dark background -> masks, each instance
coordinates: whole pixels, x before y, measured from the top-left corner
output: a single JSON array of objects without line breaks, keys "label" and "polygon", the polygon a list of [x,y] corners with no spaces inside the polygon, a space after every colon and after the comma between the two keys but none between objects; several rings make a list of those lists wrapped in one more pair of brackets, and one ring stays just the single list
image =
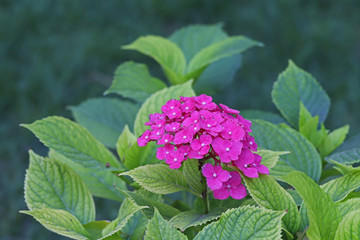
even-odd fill
[{"label": "dark background", "polygon": [[[333,129],[348,123],[351,125],[350,135],[360,132],[360,1],[343,0],[339,1],[291,1],[287,0],[269,1],[222,1],[214,0],[200,1],[184,0],[180,1],[140,0],[105,1],[89,0],[76,1],[70,0],[55,1],[45,0],[0,0],[0,137],[0,217],[0,239],[61,239],[56,235],[48,232],[30,217],[17,213],[21,209],[26,209],[23,196],[23,186],[25,170],[28,166],[27,150],[31,148],[42,154],[46,153],[45,149],[30,132],[19,127],[19,123],[29,123],[49,115],[72,116],[65,106],[76,105],[88,98],[101,95],[111,82],[112,75],[117,65],[128,59],[149,64],[153,74],[163,78],[158,66],[151,60],[137,53],[121,50],[120,46],[131,42],[141,35],[150,34],[168,36],[175,30],[186,25],[196,23],[211,24],[223,21],[225,30],[231,35],[246,35],[265,44],[265,48],[251,49],[243,55],[243,65],[238,72],[233,86],[219,96],[228,96],[221,101],[241,110],[252,108],[272,111],[276,111],[271,101],[270,92],[277,75],[287,67],[288,59],[292,59],[298,66],[313,74],[328,93],[332,101],[331,109],[326,124],[327,128]],[[107,217],[117,212],[117,203],[106,204],[99,200],[98,212],[103,211]]]}]

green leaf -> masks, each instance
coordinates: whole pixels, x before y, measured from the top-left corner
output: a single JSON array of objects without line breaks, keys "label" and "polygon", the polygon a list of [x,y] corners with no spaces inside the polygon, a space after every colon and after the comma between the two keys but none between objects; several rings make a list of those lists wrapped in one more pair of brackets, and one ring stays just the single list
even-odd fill
[{"label": "green leaf", "polygon": [[182,240],[187,240],[188,238],[183,234],[174,228],[165,220],[163,218],[160,214],[157,209],[155,209],[154,216],[148,223],[147,228],[147,230],[144,239],[147,240],[167,240],[171,239]]},{"label": "green leaf", "polygon": [[153,93],[166,87],[166,84],[160,80],[156,78],[151,76],[146,65],[138,63],[130,62],[125,62],[116,69],[114,79],[110,88],[106,90],[105,94],[114,93],[118,94],[126,98],[132,99],[136,101],[143,102],[147,98]]},{"label": "green leaf", "polygon": [[323,157],[327,156],[332,152],[339,146],[343,143],[349,130],[349,125],[346,125],[333,131],[325,137],[323,141],[319,146],[318,148],[321,155]]},{"label": "green leaf", "polygon": [[270,240],[277,239],[281,239],[281,219],[285,213],[273,211],[255,207],[246,206],[235,209],[231,209],[222,214],[219,220],[208,225],[193,239],[196,240],[217,240],[240,239],[244,240],[249,239]]},{"label": "green leaf", "polygon": [[349,213],[357,210],[360,209],[360,198],[352,198],[354,199],[350,199],[344,202],[342,202],[336,203],[336,207],[337,207],[339,211],[341,216],[343,217],[347,214]]},{"label": "green leaf", "polygon": [[101,142],[108,147],[115,148],[115,144],[122,131],[123,128],[126,124],[132,126],[139,107],[139,105],[125,100],[120,100],[113,98],[93,98],[86,101],[77,106],[69,107],[75,119],[78,123],[86,128]]},{"label": "green leaf", "polygon": [[156,154],[158,146],[155,142],[149,142],[145,147],[141,147],[136,143],[135,143],[130,147],[126,153],[125,158],[124,160],[123,158],[124,165],[129,169],[133,169],[142,166],[150,164],[160,163],[158,162],[160,161],[156,158]]},{"label": "green leaf", "polygon": [[305,108],[310,112],[312,116],[319,116],[320,123],[324,122],[328,113],[330,105],[330,100],[326,93],[313,76],[298,67],[290,60],[286,70],[279,75],[278,79],[275,83],[272,92],[272,98],[274,103],[281,113],[293,127],[297,128],[299,125],[300,101],[304,104]]},{"label": "green leaf", "polygon": [[121,160],[124,162],[126,153],[132,144],[136,143],[137,138],[136,137],[130,130],[127,124],[124,128],[116,143],[116,146],[117,152]]},{"label": "green leaf", "polygon": [[137,212],[142,209],[147,208],[146,206],[140,206],[135,203],[131,198],[126,198],[121,205],[120,209],[119,210],[118,217],[103,229],[102,234],[102,238],[99,239],[108,239],[113,235],[118,233],[126,224],[133,215]]},{"label": "green leaf", "polygon": [[102,237],[102,231],[106,226],[110,224],[110,222],[105,220],[100,220],[102,221],[96,221],[90,222],[82,226],[84,226],[84,227],[91,237],[91,239],[98,239]]},{"label": "green leaf", "polygon": [[92,169],[94,171],[100,171],[106,168],[107,163],[112,167],[121,168],[121,165],[109,150],[91,135],[88,130],[87,130],[78,124],[65,118],[55,116],[53,117],[48,117],[30,124],[24,124],[22,125],[30,130],[48,147],[52,149],[86,168]]},{"label": "green leaf", "polygon": [[200,193],[200,195],[203,190],[203,186],[201,182],[201,178],[202,178],[201,174],[201,170],[199,168],[199,164],[198,160],[194,159],[187,159],[183,164],[183,174],[186,181],[189,185],[191,187],[196,191],[194,192]]},{"label": "green leaf", "polygon": [[173,84],[179,84],[184,82],[184,79],[182,77],[185,71],[186,65],[186,61],[184,56],[182,52],[178,46],[174,43],[169,40],[159,36],[150,36],[141,37],[129,45],[123,46],[123,49],[131,50],[135,50],[140,52],[151,57],[160,64],[163,70],[169,81]]},{"label": "green leaf", "polygon": [[122,192],[130,197],[139,205],[146,206],[148,206],[152,209],[144,209],[143,211],[146,216],[146,217],[151,218],[151,217],[154,213],[154,208],[158,209],[158,210],[162,215],[163,216],[169,219],[176,215],[180,213],[181,212],[177,209],[164,203],[158,199],[157,198],[156,194],[154,194],[150,192],[145,191],[142,189],[139,191],[133,191],[135,192],[127,191],[122,191]]},{"label": "green leaf", "polygon": [[201,213],[190,211],[182,212],[173,217],[169,222],[173,227],[179,228],[182,232],[186,230],[186,229],[190,227],[202,225],[219,218],[222,213],[223,212],[219,210],[217,211],[213,211],[205,215]]},{"label": "green leaf", "polygon": [[291,195],[295,202],[297,206],[300,206],[301,205],[303,201],[301,197],[297,192],[296,190],[290,189],[285,190]]},{"label": "green leaf", "polygon": [[332,167],[343,175],[345,175],[351,172],[357,171],[360,170],[360,167],[357,167],[355,168],[350,165],[347,165],[336,162],[330,159],[330,162],[336,166]]},{"label": "green leaf", "polygon": [[149,121],[149,115],[152,114],[161,112],[161,108],[165,103],[171,99],[178,99],[182,96],[189,97],[196,96],[192,88],[192,81],[185,82],[187,83],[166,88],[157,92],[152,95],[143,103],[136,116],[134,126],[136,136],[140,136],[148,127],[143,124]]},{"label": "green leaf", "polygon": [[261,164],[266,166],[266,167],[270,169],[276,166],[277,163],[281,155],[289,154],[291,152],[285,151],[273,151],[265,149],[258,149],[256,153],[262,157],[261,162]]},{"label": "green leaf", "polygon": [[178,170],[170,169],[169,166],[162,164],[156,164],[154,165],[148,165],[139,167],[134,169],[127,172],[121,173],[121,175],[126,175],[131,177],[144,188],[149,191],[160,194],[168,194],[183,190],[189,190],[183,174]]},{"label": "green leaf", "polygon": [[276,166],[271,170],[271,174],[275,174],[280,177],[285,175],[292,170],[298,170],[304,172],[317,182],[319,180],[321,173],[321,159],[314,146],[302,135],[293,129],[281,127],[262,120],[254,120],[252,127],[252,134],[255,138],[255,140],[259,146],[268,149],[275,151],[289,151],[292,153],[281,156]]},{"label": "green leaf", "polygon": [[19,211],[22,213],[32,216],[41,224],[47,229],[60,235],[74,239],[85,240],[90,239],[90,235],[75,216],[64,210],[56,209],[42,208],[44,209],[38,209],[31,211]]},{"label": "green leaf", "polygon": [[196,78],[197,76],[192,75],[197,72],[201,69],[214,62],[223,58],[229,57],[235,54],[240,53],[252,47],[257,46],[262,46],[262,44],[258,42],[244,36],[232,36],[234,37],[229,37],[225,39],[214,43],[206,47],[200,51],[192,58],[187,67],[186,73],[188,76],[192,76]]},{"label": "green leaf", "polygon": [[360,162],[360,134],[354,136],[345,142],[335,150],[336,151],[329,156],[325,158],[325,160],[330,161],[330,159],[343,164],[347,164],[347,165],[356,163]]},{"label": "green leaf", "polygon": [[30,150],[29,152],[30,158],[30,165],[25,178],[25,200],[29,209],[32,210],[47,208],[66,210],[72,214],[83,224],[90,222],[95,220],[95,207],[94,202],[89,190],[79,176],[75,173],[67,166],[53,159],[44,159]]},{"label": "green leaf", "polygon": [[337,209],[330,196],[322,189],[311,179],[305,174],[301,172],[296,171],[289,174],[285,177],[282,178],[294,187],[303,199],[306,205],[307,209],[308,216],[310,221],[309,227],[307,231],[307,236],[311,239],[334,239],[335,233],[340,221],[340,214],[338,209]]},{"label": "green leaf", "polygon": [[326,183],[322,186],[321,186],[324,191],[329,194],[333,201],[335,202],[343,200],[349,193],[360,187],[360,170],[352,172],[351,172],[342,177],[334,179]]},{"label": "green leaf", "polygon": [[146,230],[146,225],[147,227],[148,220],[141,211],[140,212],[136,212],[133,217],[129,219],[125,226],[121,229],[122,235],[125,239],[131,240],[135,240],[142,239],[143,236]]},{"label": "green leaf", "polygon": [[274,124],[283,123],[285,123],[285,120],[278,114],[270,112],[259,110],[242,110],[241,113],[242,116],[247,119],[257,119],[264,120],[270,122]]},{"label": "green leaf", "polygon": [[92,195],[99,197],[105,198],[118,201],[122,201],[125,196],[118,191],[113,187],[115,186],[121,189],[126,189],[126,184],[118,177],[111,172],[107,170],[97,171],[95,172],[89,169],[84,167],[81,165],[74,162],[52,150],[49,150],[49,157],[55,159],[64,163],[69,166],[72,170],[78,174],[85,183]]},{"label": "green leaf", "polygon": [[359,240],[360,238],[360,210],[358,210],[350,213],[344,217],[340,223],[335,236],[334,240],[345,240],[343,239],[350,240]]},{"label": "green leaf", "polygon": [[288,192],[283,188],[270,176],[264,175],[260,175],[260,178],[253,178],[243,177],[248,190],[253,199],[261,206],[265,208],[280,211],[285,211],[287,212],[282,219],[288,231],[294,234],[298,230],[300,219],[296,203]]}]

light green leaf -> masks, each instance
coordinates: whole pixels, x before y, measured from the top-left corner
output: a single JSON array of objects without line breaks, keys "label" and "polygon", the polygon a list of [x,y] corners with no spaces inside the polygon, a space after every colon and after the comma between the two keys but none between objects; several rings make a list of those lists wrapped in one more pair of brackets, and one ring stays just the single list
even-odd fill
[{"label": "light green leaf", "polygon": [[219,240],[240,239],[244,240],[249,239],[256,240],[254,239],[268,240],[281,239],[281,219],[285,213],[281,212],[273,211],[255,207],[245,206],[235,209],[231,209],[222,214],[219,220],[208,225],[193,239],[196,240]]},{"label": "light green leaf", "polygon": [[85,128],[74,122],[62,117],[52,116],[54,117],[48,117],[30,124],[24,124],[22,125],[30,130],[48,147],[52,149],[86,168],[92,169],[94,171],[100,171],[104,169],[108,163],[112,167],[117,168],[121,168],[121,165],[109,150],[91,135]]},{"label": "light green leaf", "polygon": [[358,210],[350,213],[344,217],[340,223],[335,236],[334,240],[345,240],[343,239],[350,240],[359,240],[360,238],[360,210]]},{"label": "light green leaf", "polygon": [[124,199],[124,195],[113,187],[115,186],[121,189],[126,189],[126,185],[121,179],[111,172],[107,170],[97,171],[95,172],[89,169],[84,167],[81,165],[74,162],[52,150],[49,150],[49,157],[55,159],[64,163],[69,166],[72,170],[78,174],[85,183],[92,195],[99,197],[105,198],[118,201],[122,201]]},{"label": "light green leaf", "polygon": [[283,211],[288,211],[285,215],[282,220],[285,225],[286,229],[293,234],[298,230],[300,219],[296,203],[288,192],[277,183],[271,176],[265,175],[260,175],[259,178],[248,178],[243,176],[245,183],[250,194],[255,201],[261,206],[265,208],[274,210]]},{"label": "light green leaf", "polygon": [[292,185],[300,195],[306,204],[308,216],[310,221],[309,227],[307,231],[307,236],[311,239],[334,239],[335,233],[340,221],[340,214],[338,209],[337,209],[330,196],[322,189],[311,179],[305,174],[301,172],[296,171],[289,174],[283,178],[286,182]]},{"label": "light green leaf", "polygon": [[110,222],[105,220],[100,220],[102,221],[96,221],[90,222],[82,226],[84,226],[84,227],[91,237],[91,239],[98,239],[102,237],[102,231],[106,226],[110,224]]},{"label": "light green leaf", "polygon": [[74,239],[85,240],[90,239],[90,235],[75,216],[64,210],[56,209],[42,208],[44,209],[38,209],[31,211],[19,211],[22,213],[32,216],[41,224],[47,229],[60,235]]},{"label": "light green leaf", "polygon": [[201,69],[214,62],[223,58],[229,57],[235,54],[240,53],[252,47],[257,46],[262,46],[262,44],[258,42],[244,36],[232,36],[234,37],[229,37],[225,39],[214,43],[206,47],[200,51],[192,58],[187,67],[186,73],[188,76],[192,76],[196,78],[197,76],[192,75],[197,72]]},{"label": "light green leaf", "polygon": [[182,232],[186,230],[186,229],[190,227],[202,225],[219,218],[222,213],[223,212],[219,210],[215,210],[205,215],[197,212],[190,211],[182,212],[173,217],[169,222],[173,227],[179,228]]},{"label": "light green leaf", "polygon": [[276,166],[271,170],[271,174],[275,174],[279,176],[284,176],[292,170],[298,170],[304,172],[317,182],[320,178],[322,165],[320,157],[315,148],[305,137],[293,129],[281,127],[262,120],[254,120],[252,127],[252,134],[255,138],[255,140],[259,146],[268,149],[275,151],[289,151],[292,153],[281,156]]},{"label": "light green leaf", "polygon": [[312,116],[319,116],[320,123],[324,122],[328,113],[330,105],[330,100],[327,94],[312,75],[299,68],[290,60],[286,70],[279,75],[278,79],[275,83],[272,92],[272,98],[274,103],[282,114],[293,127],[297,128],[299,125],[300,101],[304,104],[305,108],[310,112]]},{"label": "light green leaf", "polygon": [[183,234],[174,228],[165,220],[163,218],[160,214],[157,209],[155,209],[154,216],[148,223],[147,228],[147,230],[144,239],[147,240],[167,240],[171,239],[182,240],[187,240],[188,238]]},{"label": "light green leaf", "polygon": [[131,198],[126,198],[121,205],[121,206],[119,210],[118,217],[103,229],[102,234],[102,238],[99,239],[108,239],[113,235],[119,233],[119,232],[126,224],[133,215],[137,212],[142,209],[147,208],[146,206],[140,206],[135,203]]},{"label": "light green leaf", "polygon": [[344,164],[352,164],[360,162],[360,134],[357,135],[344,142],[341,146],[336,149],[334,153],[329,156],[325,158],[328,162],[331,159],[337,162]]},{"label": "light green leaf", "polygon": [[258,149],[256,153],[262,157],[261,162],[261,164],[266,166],[266,167],[270,169],[276,166],[277,163],[281,155],[290,154],[290,152],[288,151],[273,151],[265,149]]},{"label": "light green leaf", "polygon": [[345,175],[351,172],[355,172],[360,170],[360,167],[355,167],[355,168],[350,165],[340,164],[342,163],[336,162],[330,159],[330,162],[334,164],[334,169],[341,173],[343,175]]},{"label": "light green leaf", "polygon": [[105,94],[116,93],[126,98],[129,98],[139,102],[143,102],[147,98],[153,93],[166,87],[166,84],[160,80],[156,78],[151,76],[146,65],[138,63],[130,62],[125,62],[116,69],[114,79],[110,88],[106,90]]},{"label": "light green leaf", "polygon": [[332,152],[339,146],[343,143],[349,130],[349,125],[346,125],[333,131],[325,137],[323,141],[319,146],[318,148],[320,153],[323,157],[327,156]]},{"label": "light green leaf", "polygon": [[295,202],[297,206],[300,206],[301,205],[303,201],[301,197],[297,192],[296,190],[290,189],[285,190],[291,195]]},{"label": "light green leaf", "polygon": [[131,145],[135,144],[137,139],[136,138],[136,137],[130,130],[127,124],[124,128],[116,143],[116,146],[117,152],[121,160],[124,162],[125,158],[125,155]]},{"label": "light green leaf", "polygon": [[123,46],[123,49],[131,50],[135,50],[140,52],[151,57],[160,64],[163,70],[169,81],[173,84],[179,84],[184,82],[184,79],[182,77],[185,71],[186,65],[186,61],[184,56],[182,52],[178,46],[174,43],[169,40],[159,36],[150,36],[141,37],[129,45]]},{"label": "light green leaf", "polygon": [[129,191],[122,191],[122,192],[130,197],[139,205],[146,206],[148,206],[152,209],[144,209],[143,211],[146,216],[146,217],[151,218],[154,213],[154,208],[158,209],[158,210],[162,215],[168,219],[169,219],[180,213],[181,212],[177,209],[173,207],[162,202],[162,200],[158,198],[162,196],[149,192],[148,192],[142,189],[133,192]]},{"label": "light green leaf", "polygon": [[90,222],[95,220],[95,207],[94,202],[89,190],[79,176],[75,173],[67,166],[53,159],[45,159],[31,151],[29,151],[30,159],[30,165],[27,171],[25,181],[25,200],[29,209],[32,210],[47,208],[66,210],[72,214],[83,224]]},{"label": "light green leaf", "polygon": [[285,123],[285,120],[278,114],[270,112],[259,110],[242,110],[240,113],[244,118],[249,119],[257,119],[264,120],[270,122],[274,124],[283,123]]},{"label": "light green leaf", "polygon": [[149,191],[160,194],[168,194],[183,190],[189,190],[183,174],[178,170],[170,169],[169,166],[162,164],[156,164],[154,165],[150,165],[142,166],[126,172],[120,174],[122,175],[126,175],[131,177],[144,188]]},{"label": "light green leaf", "polygon": [[140,136],[147,128],[144,124],[149,121],[149,115],[152,114],[161,112],[161,108],[165,103],[171,99],[179,99],[181,95],[187,97],[196,96],[192,88],[192,81],[189,81],[183,84],[170,87],[159,91],[150,96],[143,104],[139,110],[136,117],[134,127],[136,136]]},{"label": "light green leaf", "polygon": [[145,147],[141,147],[136,143],[135,143],[130,147],[126,153],[125,158],[124,160],[123,158],[124,165],[129,169],[133,169],[142,166],[150,164],[159,163],[159,161],[156,157],[156,154],[158,146],[155,142],[149,142]]},{"label": "light green leaf", "polygon": [[349,193],[360,187],[360,170],[352,172],[351,172],[342,177],[337,178],[330,181],[321,186],[324,191],[329,194],[333,201],[335,202],[343,200]]},{"label": "light green leaf", "polygon": [[202,178],[201,174],[201,170],[199,168],[199,164],[198,160],[194,159],[187,159],[183,164],[183,174],[184,176],[186,181],[189,185],[191,187],[196,191],[194,192],[201,193],[203,190],[203,186],[201,182],[201,178]]},{"label": "light green leaf", "polygon": [[343,217],[347,214],[353,211],[359,210],[360,208],[360,198],[352,198],[354,199],[350,199],[344,202],[342,202],[336,203],[336,207],[337,207],[340,213],[341,217]]},{"label": "light green leaf", "polygon": [[86,101],[77,106],[69,107],[75,119],[78,123],[86,128],[101,142],[108,147],[115,148],[115,144],[122,131],[123,127],[127,124],[132,126],[137,112],[140,106],[125,100],[120,100],[113,98],[93,98]]},{"label": "light green leaf", "polygon": [[126,239],[131,240],[135,240],[142,239],[143,236],[146,230],[146,225],[147,227],[148,220],[141,211],[135,213],[133,217],[129,219],[129,220],[126,224],[121,230],[123,238]]}]

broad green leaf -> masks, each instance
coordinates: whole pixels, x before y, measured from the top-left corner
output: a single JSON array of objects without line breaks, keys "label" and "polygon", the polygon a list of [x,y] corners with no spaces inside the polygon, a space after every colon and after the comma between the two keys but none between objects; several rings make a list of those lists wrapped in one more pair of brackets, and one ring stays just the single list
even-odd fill
[{"label": "broad green leaf", "polygon": [[358,210],[350,213],[344,217],[340,223],[335,236],[334,240],[345,240],[343,239],[350,240],[359,240],[360,238],[360,210]]},{"label": "broad green leaf", "polygon": [[339,146],[343,143],[349,130],[349,125],[346,125],[333,131],[325,137],[323,141],[319,146],[318,148],[320,153],[323,157],[327,156],[332,152]]},{"label": "broad green leaf", "polygon": [[86,168],[92,169],[94,171],[101,171],[108,165],[115,168],[121,168],[120,164],[110,151],[90,134],[88,130],[76,123],[63,117],[52,116],[54,117],[48,117],[30,124],[24,124],[22,125],[30,130],[48,147],[52,149]]},{"label": "broad green leaf", "polygon": [[184,82],[182,77],[185,71],[186,65],[186,61],[184,55],[180,49],[176,44],[169,40],[159,36],[150,36],[141,37],[129,45],[123,46],[123,49],[131,50],[135,50],[140,52],[151,57],[160,64],[163,70],[169,81],[173,84],[179,84]]},{"label": "broad green leaf", "polygon": [[148,220],[141,211],[135,213],[133,217],[129,219],[129,220],[121,230],[122,234],[122,237],[125,239],[132,240],[136,240],[141,239],[145,232],[148,221]]},{"label": "broad green leaf", "polygon": [[352,198],[354,199],[350,199],[344,202],[342,202],[336,203],[336,207],[337,207],[339,211],[341,216],[343,217],[347,214],[353,211],[359,210],[360,208],[360,198]]},{"label": "broad green leaf", "polygon": [[264,120],[270,122],[274,124],[283,123],[285,123],[285,120],[278,114],[270,112],[259,110],[242,110],[240,113],[244,118],[249,119],[257,119]]},{"label": "broad green leaf", "polygon": [[270,169],[276,166],[277,163],[281,155],[289,154],[291,152],[285,151],[273,151],[265,149],[258,149],[256,153],[262,157],[261,162],[261,164],[266,166],[266,167]]},{"label": "broad green leaf", "polygon": [[285,190],[291,195],[295,202],[297,206],[300,206],[301,205],[303,201],[301,197],[297,192],[296,190],[290,189]]},{"label": "broad green leaf", "polygon": [[56,209],[44,208],[42,209],[38,209],[31,211],[21,211],[21,213],[27,214],[34,217],[35,219],[47,229],[60,235],[74,239],[85,240],[90,239],[90,235],[76,217],[64,210]]},{"label": "broad green leaf", "polygon": [[354,136],[345,142],[335,150],[336,151],[329,156],[325,158],[328,162],[331,159],[335,161],[343,164],[347,164],[347,165],[356,163],[360,162],[360,134]]},{"label": "broad green leaf", "polygon": [[343,200],[349,193],[360,187],[360,170],[352,172],[351,172],[342,177],[334,179],[328,182],[321,186],[324,191],[329,194],[333,201],[335,202]]},{"label": "broad green leaf", "polygon": [[161,112],[161,108],[165,103],[171,99],[178,99],[182,96],[189,97],[196,96],[192,88],[192,81],[185,82],[187,83],[166,88],[157,92],[152,95],[143,103],[136,116],[134,126],[136,136],[140,136],[147,128],[144,124],[149,121],[149,115],[152,114]]},{"label": "broad green leaf", "polygon": [[139,102],[143,102],[147,98],[153,93],[161,89],[166,87],[166,84],[160,80],[156,78],[151,76],[146,65],[138,63],[132,62],[125,62],[116,69],[114,79],[110,88],[106,90],[105,94],[116,93],[126,98],[129,98]]},{"label": "broad green leaf", "polygon": [[147,208],[146,206],[140,206],[135,203],[131,198],[126,198],[121,205],[121,206],[119,210],[118,217],[103,229],[102,234],[102,238],[99,239],[108,239],[113,235],[119,233],[119,232],[126,224],[133,215],[137,212],[142,209]]},{"label": "broad green leaf", "polygon": [[72,214],[83,224],[90,222],[95,220],[95,207],[93,199],[90,192],[80,177],[67,166],[53,159],[45,159],[31,151],[29,151],[30,159],[30,164],[26,174],[25,183],[25,200],[29,209],[32,210],[47,208],[66,210]]},{"label": "broad green leaf", "polygon": [[300,106],[299,125],[299,132],[305,136],[315,147],[318,147],[327,135],[327,132],[324,126],[324,124],[321,124],[321,126],[320,130],[316,130],[318,129],[319,121],[319,116],[312,117],[310,113],[305,107],[302,102],[300,102]]},{"label": "broad green leaf", "polygon": [[107,170],[97,171],[95,172],[89,169],[84,167],[81,165],[74,162],[52,150],[49,150],[49,157],[55,159],[64,163],[69,166],[72,170],[78,174],[85,183],[92,195],[99,197],[105,198],[118,201],[122,201],[124,199],[124,195],[113,187],[115,186],[121,189],[126,189],[126,184],[118,177],[111,172]]},{"label": "broad green leaf", "polygon": [[332,167],[343,175],[345,175],[351,172],[359,171],[360,169],[360,167],[356,167],[354,168],[353,166],[349,165],[342,164],[338,162],[336,162],[330,159],[330,162],[336,166]]},{"label": "broad green leaf", "polygon": [[136,137],[130,130],[127,124],[124,128],[116,143],[116,146],[117,152],[121,160],[124,162],[125,158],[125,155],[131,145],[136,144]]},{"label": "broad green leaf", "polygon": [[146,206],[148,206],[152,209],[143,209],[143,211],[146,216],[146,217],[151,218],[154,213],[154,208],[158,209],[158,210],[162,215],[163,216],[169,219],[176,215],[180,213],[181,212],[177,209],[173,207],[162,202],[162,200],[160,199],[154,194],[141,189],[142,190],[134,191],[121,191],[125,194],[130,197],[139,205]]},{"label": "broad green leaf", "polygon": [[228,210],[224,213],[223,213],[219,220],[208,225],[193,239],[196,240],[217,240],[240,239],[244,240],[249,239],[255,240],[256,239],[266,240],[281,239],[281,219],[285,213],[263,209],[257,207],[246,206]]},{"label": "broad green leaf", "polygon": [[126,172],[120,174],[130,176],[133,180],[139,184],[148,191],[160,194],[168,194],[183,190],[189,190],[183,174],[178,170],[170,169],[168,165],[161,164],[157,164],[153,165],[142,166]]},{"label": "broad green leaf", "polygon": [[334,239],[335,233],[340,221],[340,214],[338,209],[337,209],[330,196],[322,189],[310,178],[305,174],[301,172],[296,171],[289,174],[283,178],[286,182],[293,186],[305,202],[310,223],[309,227],[306,233],[309,239]]},{"label": "broad green leaf", "polygon": [[[191,76],[199,70],[216,61],[242,52],[252,47],[257,46],[262,46],[262,44],[258,42],[244,36],[232,36],[234,37],[229,37],[225,39],[214,43],[204,48],[200,51],[192,58],[187,67],[186,74]],[[195,78],[198,76],[194,76]]]},{"label": "broad green leaf", "polygon": [[156,154],[158,146],[155,142],[149,142],[145,147],[141,147],[136,143],[135,143],[130,147],[126,153],[125,157],[123,160],[125,166],[129,169],[133,169],[142,166],[150,164],[160,163],[158,162],[160,161],[156,158]]},{"label": "broad green leaf", "polygon": [[139,105],[125,100],[119,100],[115,98],[93,98],[86,101],[77,106],[69,107],[76,121],[76,122],[88,129],[98,140],[108,147],[114,148],[117,140],[126,124],[132,127]]},{"label": "broad green leaf", "polygon": [[277,176],[284,176],[292,170],[297,170],[305,172],[309,176],[316,181],[319,180],[321,173],[321,159],[314,146],[302,135],[293,129],[281,127],[262,120],[254,120],[252,127],[252,134],[255,138],[255,140],[259,146],[268,149],[275,151],[289,151],[292,153],[281,156],[276,166],[270,172],[274,174],[275,171]]},{"label": "broad green leaf", "polygon": [[182,212],[173,217],[169,222],[173,227],[179,228],[182,232],[186,230],[186,229],[190,227],[202,225],[219,218],[222,213],[222,211],[216,211],[216,210],[209,213],[204,215],[204,214],[197,212],[190,211]]},{"label": "broad green leaf", "polygon": [[324,122],[328,113],[330,105],[330,100],[327,94],[312,75],[299,68],[291,60],[286,70],[279,75],[278,79],[275,83],[272,92],[272,98],[274,103],[278,109],[287,120],[293,127],[297,128],[299,124],[300,102],[304,104],[305,108],[310,112],[312,116],[319,116],[320,123]]},{"label": "broad green leaf", "polygon": [[276,182],[271,176],[261,174],[259,178],[253,178],[243,177],[248,190],[253,199],[261,206],[265,208],[274,210],[283,211],[287,212],[283,218],[283,221],[287,230],[294,234],[298,230],[300,219],[296,203],[289,193]]},{"label": "broad green leaf", "polygon": [[102,231],[106,226],[110,224],[110,222],[105,220],[100,220],[102,221],[96,221],[90,222],[82,226],[84,226],[84,227],[91,237],[91,239],[98,239],[102,237]]},{"label": "broad green leaf", "polygon": [[199,169],[199,164],[198,160],[194,159],[187,159],[183,164],[183,174],[186,181],[189,185],[189,186],[195,190],[195,192],[200,193],[203,191],[203,186],[201,182],[202,177],[201,174],[201,169]]},{"label": "broad green leaf", "polygon": [[157,209],[155,209],[154,216],[148,223],[147,228],[147,230],[144,239],[147,240],[167,240],[171,239],[182,240],[187,240],[188,238],[183,234],[175,228],[173,227],[162,217]]}]

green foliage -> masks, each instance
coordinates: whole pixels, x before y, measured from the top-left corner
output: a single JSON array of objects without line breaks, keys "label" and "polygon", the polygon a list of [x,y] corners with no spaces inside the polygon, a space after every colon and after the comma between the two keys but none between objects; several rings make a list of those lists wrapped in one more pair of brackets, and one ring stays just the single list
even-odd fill
[{"label": "green foliage", "polygon": [[359,134],[355,136],[346,141],[338,148],[337,148],[335,152],[329,156],[324,159],[329,160],[333,160],[340,163],[345,164],[352,164],[360,162],[360,134]]},{"label": "green foliage", "polygon": [[151,94],[166,87],[165,83],[161,81],[161,80],[151,76],[146,65],[132,62],[125,62],[116,69],[114,78],[111,87],[104,94],[114,93],[118,94],[126,98],[132,99],[136,101],[142,102],[148,98]]},{"label": "green foliage", "polygon": [[326,93],[315,79],[308,73],[298,67],[291,61],[289,61],[289,65],[285,71],[279,75],[278,80],[275,82],[272,93],[272,97],[273,101],[279,110],[292,126],[296,128],[299,126],[299,121],[300,103],[302,103],[311,114],[313,116],[319,115],[319,119],[321,123],[325,121],[330,105],[330,100]]},{"label": "green foliage", "polygon": [[360,238],[360,227],[359,229],[360,223],[360,210],[358,210],[350,213],[343,218],[339,225],[339,227],[336,232],[336,234],[334,240],[340,240],[344,239],[355,240],[359,240]]},{"label": "green foliage", "polygon": [[291,153],[287,151],[273,151],[265,149],[258,149],[257,154],[261,156],[262,157],[261,164],[265,165],[268,169],[271,169],[276,166],[277,163],[280,157],[280,156]]},{"label": "green foliage", "polygon": [[183,173],[185,180],[194,191],[201,194],[201,193],[203,190],[203,186],[201,182],[201,178],[202,178],[200,171],[200,166],[199,162],[195,159],[189,159],[185,161],[183,165]]},{"label": "green foliage", "polygon": [[260,239],[264,240],[271,239],[280,239],[281,227],[281,219],[285,212],[272,211],[254,207],[245,206],[235,209],[231,209],[222,214],[219,220],[208,225],[193,239],[198,240],[204,239],[209,240],[214,239],[218,240],[233,239]]},{"label": "green foliage", "polygon": [[32,210],[47,208],[65,210],[72,214],[83,224],[90,222],[95,220],[95,205],[89,190],[78,175],[65,165],[53,159],[44,159],[30,150],[30,165],[26,175],[25,184],[25,200],[29,209]]},{"label": "green foliage", "polygon": [[319,146],[319,151],[322,157],[327,156],[332,152],[339,146],[343,143],[349,130],[349,126],[347,125],[333,131],[325,137],[323,141]]},{"label": "green foliage", "polygon": [[354,199],[350,199],[344,202],[342,202],[336,203],[336,207],[337,207],[340,213],[341,217],[343,217],[349,213],[357,210],[360,209],[360,198],[352,198]]},{"label": "green foliage", "polygon": [[136,137],[130,130],[127,124],[125,126],[116,143],[116,147],[118,155],[123,162],[124,162],[126,153],[128,151],[129,147],[135,143],[136,143]]},{"label": "green foliage", "polygon": [[275,124],[284,123],[285,123],[285,120],[278,114],[270,112],[268,112],[260,110],[243,110],[239,113],[245,118],[250,119],[259,119],[267,121]]},{"label": "green foliage", "polygon": [[222,211],[218,210],[213,211],[207,214],[203,214],[198,212],[190,211],[182,212],[178,214],[172,218],[171,219],[169,223],[173,226],[178,228],[182,231],[185,231],[187,228],[202,225],[212,221],[218,219],[222,213]]}]

